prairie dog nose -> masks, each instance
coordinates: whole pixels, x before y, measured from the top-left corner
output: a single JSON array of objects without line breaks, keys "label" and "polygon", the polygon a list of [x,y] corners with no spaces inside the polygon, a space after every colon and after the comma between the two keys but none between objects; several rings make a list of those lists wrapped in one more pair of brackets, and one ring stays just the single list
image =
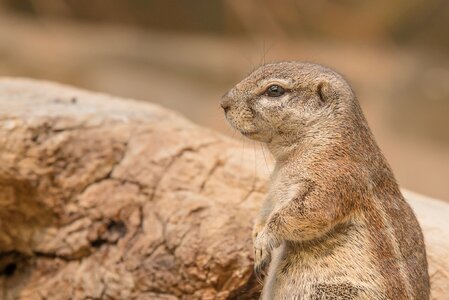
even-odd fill
[{"label": "prairie dog nose", "polygon": [[220,102],[220,106],[222,107],[225,112],[230,108],[231,103],[232,99],[229,96],[229,92],[227,92],[222,98]]}]

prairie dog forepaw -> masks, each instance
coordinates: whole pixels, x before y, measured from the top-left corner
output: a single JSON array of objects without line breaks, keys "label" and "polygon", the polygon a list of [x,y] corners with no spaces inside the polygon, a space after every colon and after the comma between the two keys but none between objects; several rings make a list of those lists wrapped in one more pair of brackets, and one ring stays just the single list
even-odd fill
[{"label": "prairie dog forepaw", "polygon": [[260,232],[262,231],[265,225],[266,224],[260,223],[256,223],[253,228],[252,235],[252,240],[254,244],[255,242],[255,241]]},{"label": "prairie dog forepaw", "polygon": [[256,276],[258,280],[262,283],[264,278],[267,274],[267,269],[271,260],[271,253],[273,249],[278,247],[280,243],[278,240],[264,230],[262,230],[256,235],[254,242],[254,271]]}]

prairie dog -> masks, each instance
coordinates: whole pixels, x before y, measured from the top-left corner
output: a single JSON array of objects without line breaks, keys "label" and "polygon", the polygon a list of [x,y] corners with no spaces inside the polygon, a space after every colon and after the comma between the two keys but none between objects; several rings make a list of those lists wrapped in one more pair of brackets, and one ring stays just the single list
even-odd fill
[{"label": "prairie dog", "polygon": [[342,77],[331,69],[316,64],[297,62],[281,62],[261,66],[230,90],[220,101],[230,125],[248,138],[265,143],[276,161],[268,194],[256,221],[253,234],[256,276],[262,277],[270,264],[261,299],[395,299],[429,299],[430,288],[426,255],[422,232],[413,211],[404,199],[388,164],[376,143],[352,89]]}]

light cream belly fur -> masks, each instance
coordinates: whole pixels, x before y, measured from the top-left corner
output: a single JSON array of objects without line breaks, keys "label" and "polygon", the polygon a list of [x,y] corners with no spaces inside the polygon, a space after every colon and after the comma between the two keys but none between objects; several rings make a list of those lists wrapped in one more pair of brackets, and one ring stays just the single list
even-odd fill
[{"label": "light cream belly fur", "polygon": [[261,299],[265,300],[316,299],[382,299],[381,291],[383,286],[382,277],[376,268],[369,254],[369,242],[366,228],[362,225],[351,225],[347,228],[337,230],[320,241],[297,244],[285,242],[272,252],[272,259],[262,294]]}]

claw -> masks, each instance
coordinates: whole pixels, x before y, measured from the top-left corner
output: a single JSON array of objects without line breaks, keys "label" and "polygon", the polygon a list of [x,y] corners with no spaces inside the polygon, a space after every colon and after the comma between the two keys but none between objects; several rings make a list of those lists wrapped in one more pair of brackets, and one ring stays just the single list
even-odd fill
[{"label": "claw", "polygon": [[271,260],[271,253],[266,250],[255,248],[254,251],[255,251],[254,256],[255,259],[254,272],[259,283],[263,283],[264,279],[267,275],[267,269],[269,264]]},{"label": "claw", "polygon": [[267,275],[267,271],[268,267],[271,261],[271,252],[274,248],[278,246],[277,242],[278,241],[265,231],[261,231],[257,236],[254,242],[254,270],[257,280],[262,284],[264,279]]},{"label": "claw", "polygon": [[254,272],[259,283],[263,284],[264,280],[265,279],[267,275],[267,270],[270,259],[265,259],[258,264],[254,266]]},{"label": "claw", "polygon": [[261,273],[261,269],[257,266],[254,267],[254,271],[257,281],[261,284],[265,283],[264,282],[264,274]]}]

